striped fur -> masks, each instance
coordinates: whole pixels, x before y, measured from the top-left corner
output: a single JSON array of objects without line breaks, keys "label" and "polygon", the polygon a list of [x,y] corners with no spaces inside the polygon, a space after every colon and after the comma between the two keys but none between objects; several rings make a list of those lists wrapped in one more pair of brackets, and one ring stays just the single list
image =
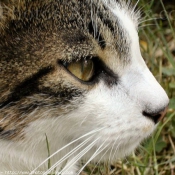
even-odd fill
[{"label": "striped fur", "polygon": [[[0,171],[26,171],[39,170],[46,174],[55,169],[63,174],[79,174],[84,167],[79,166],[80,160],[84,160],[85,164],[92,160],[97,161],[114,161],[128,154],[136,148],[142,140],[150,135],[155,128],[155,123],[144,115],[143,111],[154,113],[166,107],[168,103],[168,97],[149,71],[144,62],[140,53],[137,34],[139,14],[129,2],[110,0],[16,0],[0,0],[0,114]],[[70,63],[86,58],[96,60],[97,75],[94,75],[93,81],[83,82],[71,75],[64,66],[64,62]],[[50,152],[55,155],[50,158],[52,166],[48,172],[48,158],[47,138],[49,145]]]}]

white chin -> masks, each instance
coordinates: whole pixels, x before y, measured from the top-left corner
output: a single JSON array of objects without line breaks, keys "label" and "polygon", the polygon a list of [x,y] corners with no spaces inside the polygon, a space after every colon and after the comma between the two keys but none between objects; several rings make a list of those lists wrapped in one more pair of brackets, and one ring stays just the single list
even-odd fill
[{"label": "white chin", "polygon": [[[140,143],[143,139],[139,138],[138,139],[134,139],[123,142],[118,141],[118,143],[116,142],[111,143],[107,142],[101,146],[100,143],[94,147],[94,148],[90,150],[88,154],[84,156],[84,160],[86,161],[90,159],[91,159],[92,156],[94,156],[94,153],[97,152],[96,156],[93,159],[94,162],[107,162],[112,163],[117,161],[115,160],[118,160],[127,156],[133,152],[138,147]],[[96,150],[100,149],[99,150],[99,151]]]}]

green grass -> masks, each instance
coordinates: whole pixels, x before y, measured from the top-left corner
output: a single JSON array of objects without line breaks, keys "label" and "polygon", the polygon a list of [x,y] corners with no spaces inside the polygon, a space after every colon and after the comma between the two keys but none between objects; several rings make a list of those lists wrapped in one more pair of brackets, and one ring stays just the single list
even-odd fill
[{"label": "green grass", "polygon": [[156,78],[166,91],[170,99],[170,103],[167,115],[164,119],[159,125],[157,130],[152,137],[147,140],[138,150],[129,157],[127,159],[119,161],[113,165],[111,170],[109,165],[103,164],[97,166],[90,164],[82,174],[87,175],[91,174],[94,175],[161,175],[175,175],[175,5],[171,2],[165,4],[160,0],[154,0],[148,1],[144,0],[140,0],[138,6],[143,8],[142,9],[145,22],[140,25],[140,29],[139,31],[142,54],[148,66]]}]

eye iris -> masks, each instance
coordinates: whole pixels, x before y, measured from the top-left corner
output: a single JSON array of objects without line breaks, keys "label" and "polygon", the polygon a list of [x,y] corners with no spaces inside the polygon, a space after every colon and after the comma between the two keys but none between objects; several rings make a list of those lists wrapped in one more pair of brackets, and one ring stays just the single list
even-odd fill
[{"label": "eye iris", "polygon": [[68,65],[67,68],[72,74],[78,78],[83,81],[89,81],[92,77],[94,73],[94,64],[92,60],[81,60],[77,62],[73,62]]}]

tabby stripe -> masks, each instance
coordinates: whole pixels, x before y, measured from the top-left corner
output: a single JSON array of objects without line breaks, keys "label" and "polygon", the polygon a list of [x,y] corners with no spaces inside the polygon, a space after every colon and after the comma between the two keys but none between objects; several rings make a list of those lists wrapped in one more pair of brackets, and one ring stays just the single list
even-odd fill
[{"label": "tabby stripe", "polygon": [[1,108],[9,104],[9,103],[17,101],[26,96],[28,96],[34,93],[39,91],[38,86],[38,80],[44,76],[45,75],[52,71],[53,68],[49,67],[45,67],[47,68],[44,68],[38,71],[37,73],[26,79],[18,85],[15,88],[11,94],[10,94],[8,99],[4,102],[0,104],[0,108]]}]

